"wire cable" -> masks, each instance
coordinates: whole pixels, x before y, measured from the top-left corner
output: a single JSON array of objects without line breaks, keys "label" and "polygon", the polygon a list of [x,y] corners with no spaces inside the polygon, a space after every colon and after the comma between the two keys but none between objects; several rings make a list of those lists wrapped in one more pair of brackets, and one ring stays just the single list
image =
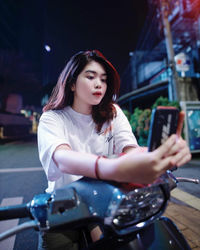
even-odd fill
[{"label": "wire cable", "polygon": [[5,239],[24,230],[31,228],[37,228],[38,226],[36,221],[29,221],[27,222],[26,222],[16,226],[17,227],[14,227],[0,234],[0,241]]}]

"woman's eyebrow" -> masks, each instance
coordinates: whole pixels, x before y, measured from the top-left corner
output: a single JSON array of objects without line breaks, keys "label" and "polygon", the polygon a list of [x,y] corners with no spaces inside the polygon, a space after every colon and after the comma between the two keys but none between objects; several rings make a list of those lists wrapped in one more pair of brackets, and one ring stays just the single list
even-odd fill
[{"label": "woman's eyebrow", "polygon": [[[90,73],[97,74],[97,72],[92,70],[86,70],[85,73]],[[105,76],[108,74],[104,73],[101,75]]]}]

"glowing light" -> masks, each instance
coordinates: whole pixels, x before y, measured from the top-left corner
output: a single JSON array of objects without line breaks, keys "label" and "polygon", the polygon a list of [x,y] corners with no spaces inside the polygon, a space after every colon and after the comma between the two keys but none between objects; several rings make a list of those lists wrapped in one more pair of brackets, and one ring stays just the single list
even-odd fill
[{"label": "glowing light", "polygon": [[117,195],[117,199],[121,199],[121,195]]},{"label": "glowing light", "polygon": [[44,46],[46,51],[49,52],[51,51],[51,47],[48,45],[46,45]]},{"label": "glowing light", "polygon": [[145,222],[140,222],[142,223],[139,223],[135,226],[139,228],[140,228],[144,226],[145,224]]}]

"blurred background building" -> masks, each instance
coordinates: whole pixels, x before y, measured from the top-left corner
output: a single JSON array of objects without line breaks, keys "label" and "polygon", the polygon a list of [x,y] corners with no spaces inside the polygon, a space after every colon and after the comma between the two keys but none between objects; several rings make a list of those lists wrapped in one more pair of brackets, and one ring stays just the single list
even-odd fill
[{"label": "blurred background building", "polygon": [[127,68],[123,75],[120,96],[118,100],[120,106],[132,113],[137,106],[143,109],[150,108],[159,97],[166,97],[170,101],[175,101],[179,103],[181,108],[185,111],[185,119],[184,134],[192,153],[200,153],[200,0],[176,0],[172,1],[166,0],[148,0],[148,13],[145,24],[140,36],[136,49],[130,53],[130,60]]},{"label": "blurred background building", "polygon": [[[41,110],[40,105],[42,94],[42,86],[41,84],[43,68],[42,62],[43,54],[43,8],[38,8],[38,5],[42,7],[42,3],[39,1],[31,2],[33,1],[14,1],[0,1],[0,83],[0,138],[19,138],[27,136],[35,132],[35,120]],[[37,12],[37,18],[34,17]]]},{"label": "blurred background building", "polygon": [[153,102],[158,96],[162,95],[167,97],[172,100],[185,101],[198,101],[200,97],[200,0],[177,0],[173,1],[165,0],[148,0],[148,15],[143,29],[140,36],[136,49],[130,53],[130,61],[126,71],[123,75],[122,81],[121,96],[118,102],[131,110],[136,106],[146,106]]}]

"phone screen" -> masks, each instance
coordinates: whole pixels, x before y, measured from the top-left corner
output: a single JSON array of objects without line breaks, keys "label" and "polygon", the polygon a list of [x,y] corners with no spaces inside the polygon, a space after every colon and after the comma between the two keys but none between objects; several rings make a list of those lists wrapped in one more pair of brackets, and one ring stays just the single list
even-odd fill
[{"label": "phone screen", "polygon": [[167,139],[171,134],[175,134],[177,130],[179,117],[179,109],[178,109],[174,107],[170,107],[158,106],[157,108],[152,110],[151,120],[150,125],[148,140],[148,151],[152,151],[154,150],[167,140]]}]

